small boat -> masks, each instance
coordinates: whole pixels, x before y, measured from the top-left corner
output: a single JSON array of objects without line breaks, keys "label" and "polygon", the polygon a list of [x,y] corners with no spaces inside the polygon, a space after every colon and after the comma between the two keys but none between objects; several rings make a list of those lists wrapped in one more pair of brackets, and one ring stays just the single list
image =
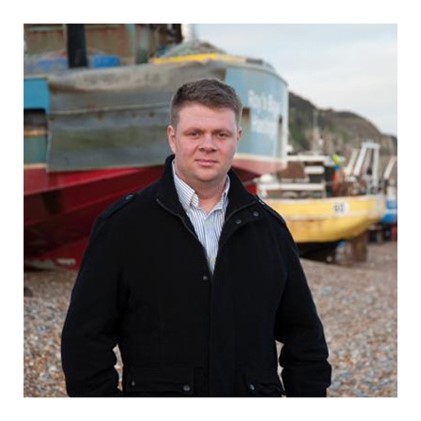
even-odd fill
[{"label": "small boat", "polygon": [[284,218],[292,235],[300,250],[302,256],[330,261],[334,260],[334,251],[339,243],[347,242],[364,246],[368,231],[384,217],[386,210],[386,198],[381,186],[381,180],[377,177],[379,162],[379,145],[371,141],[367,141],[354,153],[346,166],[341,166],[327,155],[308,153],[288,156],[288,168],[275,175],[261,176],[257,191],[264,201]]}]

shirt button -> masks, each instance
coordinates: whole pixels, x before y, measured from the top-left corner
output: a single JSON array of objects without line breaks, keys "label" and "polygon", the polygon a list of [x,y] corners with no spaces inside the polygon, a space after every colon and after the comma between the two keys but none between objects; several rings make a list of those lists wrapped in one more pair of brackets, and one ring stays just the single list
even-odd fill
[{"label": "shirt button", "polygon": [[183,386],[183,391],[187,393],[191,391],[191,389],[190,385],[186,384],[184,385]]}]

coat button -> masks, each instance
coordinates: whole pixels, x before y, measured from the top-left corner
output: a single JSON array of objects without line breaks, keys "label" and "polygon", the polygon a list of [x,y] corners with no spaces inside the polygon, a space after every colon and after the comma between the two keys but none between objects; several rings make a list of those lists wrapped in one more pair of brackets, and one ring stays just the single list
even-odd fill
[{"label": "coat button", "polygon": [[209,279],[210,278],[206,275],[205,275],[202,277],[203,281],[208,281]]},{"label": "coat button", "polygon": [[133,194],[129,194],[127,195],[126,195],[125,199],[128,200],[130,200],[133,196]]},{"label": "coat button", "polygon": [[238,225],[239,225],[243,222],[242,221],[241,219],[237,219],[236,221],[235,219],[235,223]]},{"label": "coat button", "polygon": [[258,217],[259,216],[259,212],[258,211],[254,211],[253,214],[253,216]]},{"label": "coat button", "polygon": [[130,383],[131,388],[132,387],[135,387],[136,385],[136,383],[133,379]]},{"label": "coat button", "polygon": [[183,391],[187,393],[191,391],[191,389],[190,385],[186,384],[184,385],[183,386]]},{"label": "coat button", "polygon": [[254,384],[250,383],[249,386],[250,391],[254,392],[255,391],[255,387]]}]

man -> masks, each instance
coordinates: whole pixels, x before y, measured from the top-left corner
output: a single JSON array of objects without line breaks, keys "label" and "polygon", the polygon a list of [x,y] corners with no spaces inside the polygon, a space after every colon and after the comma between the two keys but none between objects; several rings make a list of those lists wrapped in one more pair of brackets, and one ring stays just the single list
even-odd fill
[{"label": "man", "polygon": [[[163,177],[153,185],[114,204],[98,218],[75,285],[62,336],[62,359],[68,395],[73,396],[250,396],[325,396],[331,373],[323,330],[294,243],[282,218],[246,190],[230,168],[241,134],[239,123],[242,105],[234,89],[215,79],[203,79],[180,86],[171,103],[171,123],[166,132],[174,155],[167,159]],[[114,367],[116,359],[113,349],[118,344],[123,364],[122,391],[118,387],[118,375]],[[279,362],[282,367],[282,384],[277,373],[278,365],[275,339],[283,343]]]}]

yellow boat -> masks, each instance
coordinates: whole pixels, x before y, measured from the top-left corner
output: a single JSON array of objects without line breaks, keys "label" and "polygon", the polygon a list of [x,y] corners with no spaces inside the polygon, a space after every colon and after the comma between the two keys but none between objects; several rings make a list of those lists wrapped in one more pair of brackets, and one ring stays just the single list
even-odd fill
[{"label": "yellow boat", "polygon": [[295,199],[264,199],[264,201],[284,218],[296,243],[319,242],[328,242],[353,239],[368,230],[371,225],[379,222],[385,212],[385,198],[383,194],[375,194],[371,195],[347,196],[340,197]]}]

